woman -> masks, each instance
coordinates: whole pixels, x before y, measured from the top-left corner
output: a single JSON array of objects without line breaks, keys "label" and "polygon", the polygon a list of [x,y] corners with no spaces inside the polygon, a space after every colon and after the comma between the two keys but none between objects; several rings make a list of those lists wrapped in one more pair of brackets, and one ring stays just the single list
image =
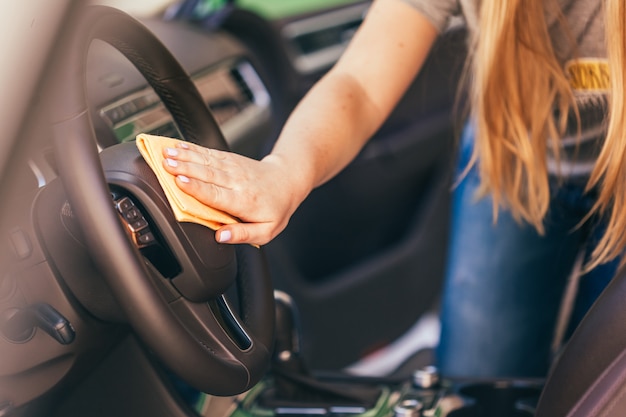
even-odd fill
[{"label": "woman", "polygon": [[[224,226],[215,233],[218,242],[265,244],[282,231],[293,213],[311,190],[329,180],[350,162],[387,117],[419,71],[432,44],[454,14],[462,14],[470,30],[470,54],[466,70],[470,109],[461,147],[447,279],[442,310],[442,336],[437,358],[443,374],[458,376],[542,376],[546,373],[558,309],[566,280],[579,254],[592,249],[584,263],[591,274],[601,272],[602,279],[589,279],[597,292],[613,274],[614,266],[597,267],[619,256],[626,243],[626,184],[621,173],[626,147],[621,135],[626,117],[623,68],[626,57],[625,8],[622,0],[375,0],[364,22],[339,62],[302,100],[291,115],[271,153],[260,161],[191,145],[166,151],[165,169],[177,176],[178,187],[205,203],[241,218],[244,223]],[[583,299],[580,304],[584,312],[590,301]]]}]

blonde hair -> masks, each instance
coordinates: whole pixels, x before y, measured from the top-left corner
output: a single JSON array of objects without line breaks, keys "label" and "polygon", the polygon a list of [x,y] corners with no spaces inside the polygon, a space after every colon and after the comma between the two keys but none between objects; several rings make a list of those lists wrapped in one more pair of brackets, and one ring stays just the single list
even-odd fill
[{"label": "blonde hair", "polygon": [[626,72],[626,7],[623,0],[605,0],[605,14],[606,26],[605,33],[609,62],[610,84],[608,124],[606,139],[589,181],[588,188],[600,185],[599,198],[593,210],[608,217],[607,230],[592,254],[592,258],[589,267],[593,267],[603,262],[614,258],[620,255],[626,246],[626,172],[625,168],[626,160],[626,107],[624,89],[626,87],[624,70]]},{"label": "blonde hair", "polygon": [[[558,165],[560,144],[559,139],[565,134],[568,114],[578,115],[569,81],[554,52],[545,17],[548,7],[552,7],[566,34],[564,19],[555,1],[533,0],[482,0],[479,14],[480,28],[471,41],[468,68],[471,74],[469,97],[472,118],[476,125],[476,142],[470,166],[476,165],[481,179],[480,194],[490,193],[492,197],[495,222],[500,207],[507,207],[518,221],[523,220],[534,226],[539,233],[544,233],[543,221],[548,209],[550,197],[546,153],[550,150]],[[626,107],[624,103],[624,69],[626,65],[626,49],[625,8],[623,0],[605,0],[606,31],[611,77],[609,128],[606,141],[590,180],[589,187],[601,185],[601,191],[596,205],[592,211],[609,216],[608,229],[594,253],[589,265],[593,266],[619,255],[626,245],[626,144],[621,134],[626,126]]]}]

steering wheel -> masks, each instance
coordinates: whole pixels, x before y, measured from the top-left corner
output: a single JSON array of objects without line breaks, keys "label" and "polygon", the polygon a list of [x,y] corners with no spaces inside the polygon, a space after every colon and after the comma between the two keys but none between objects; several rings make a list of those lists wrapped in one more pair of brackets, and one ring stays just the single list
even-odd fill
[{"label": "steering wheel", "polygon": [[[211,230],[196,224],[177,222],[155,177],[132,143],[116,145],[99,153],[88,109],[85,90],[85,68],[88,48],[93,39],[100,39],[118,49],[141,72],[168,109],[185,140],[220,149],[227,149],[227,145],[214,119],[190,78],[172,55],[151,32],[133,18],[118,10],[102,6],[90,6],[82,9],[69,27],[65,28],[65,40],[56,56],[51,86],[54,149],[60,177],[90,253],[123,311],[125,318],[148,348],[175,373],[197,389],[215,395],[235,395],[247,390],[261,379],[269,363],[274,327],[274,303],[272,285],[262,251],[249,246],[230,246],[216,243]],[[238,297],[226,297],[225,292],[235,289]]]}]

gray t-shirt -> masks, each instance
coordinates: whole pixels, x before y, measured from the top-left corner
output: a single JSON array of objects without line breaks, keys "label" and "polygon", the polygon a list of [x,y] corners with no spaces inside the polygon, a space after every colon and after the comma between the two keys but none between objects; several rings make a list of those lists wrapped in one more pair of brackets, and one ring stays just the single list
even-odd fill
[{"label": "gray t-shirt", "polygon": [[[569,35],[562,31],[556,16],[546,15],[555,53],[570,81],[581,117],[581,137],[578,141],[575,118],[571,117],[570,128],[567,135],[561,139],[562,147],[562,156],[559,170],[552,158],[547,161],[550,172],[574,180],[585,181],[593,166],[603,140],[605,131],[604,122],[607,110],[608,72],[606,49],[604,39],[604,18],[602,8],[602,0],[558,0],[568,25]],[[434,24],[440,32],[445,30],[453,16],[463,17],[470,32],[478,31],[478,0],[404,0],[419,11]],[[576,46],[572,47],[571,39],[575,40]]]}]

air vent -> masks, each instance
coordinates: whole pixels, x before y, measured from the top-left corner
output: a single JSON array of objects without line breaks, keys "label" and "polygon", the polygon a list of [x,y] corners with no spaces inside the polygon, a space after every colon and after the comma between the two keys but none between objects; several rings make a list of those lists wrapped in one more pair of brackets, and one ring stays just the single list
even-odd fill
[{"label": "air vent", "polygon": [[252,91],[249,86],[244,79],[239,70],[239,68],[233,68],[231,71],[231,75],[233,79],[241,91],[243,96],[247,98],[248,102],[254,102],[254,95]]},{"label": "air vent", "polygon": [[348,21],[341,24],[316,31],[308,33],[304,33],[292,39],[294,45],[297,49],[300,55],[310,55],[329,48],[346,45],[350,40],[356,30],[363,21],[359,18],[357,19]]},{"label": "air vent", "polygon": [[265,86],[255,70],[249,62],[245,61],[242,61],[230,72],[235,81],[240,87],[243,95],[249,98],[250,102],[254,103],[256,106],[265,107],[269,106],[270,102],[270,96]]},{"label": "air vent", "polygon": [[338,60],[357,29],[361,24],[370,5],[366,3],[338,9],[316,16],[291,22],[283,28],[282,34],[291,46],[294,67],[302,73],[308,74],[328,69]]}]

